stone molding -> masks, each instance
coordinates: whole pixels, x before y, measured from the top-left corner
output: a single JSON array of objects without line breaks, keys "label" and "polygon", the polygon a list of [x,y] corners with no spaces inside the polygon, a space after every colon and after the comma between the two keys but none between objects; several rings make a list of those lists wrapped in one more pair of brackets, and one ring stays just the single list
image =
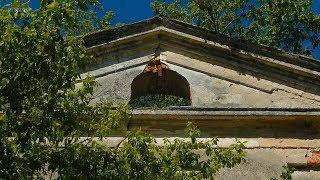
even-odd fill
[{"label": "stone molding", "polygon": [[[297,89],[315,94],[319,94],[320,90],[320,62],[304,56],[289,54],[277,49],[250,43],[236,39],[232,39],[195,26],[172,20],[164,20],[160,18],[154,18],[148,20],[105,31],[96,32],[89,34],[84,37],[87,45],[87,53],[94,56],[100,61],[105,61],[108,55],[122,51],[132,51],[143,48],[168,50],[185,54],[191,57],[195,57],[212,64],[235,70],[242,73],[271,81],[287,84],[292,87]],[[261,83],[255,84],[242,79],[238,80],[234,75],[230,74],[231,77],[226,77],[226,79],[232,82],[239,82],[253,88],[271,93],[278,88],[270,88],[266,87]],[[218,73],[211,72],[204,72],[216,77]],[[176,64],[175,62],[167,58],[166,61]],[[119,70],[123,70],[130,67],[126,67]],[[109,74],[118,70],[114,71],[108,72]],[[100,77],[105,74],[99,74]]]}]

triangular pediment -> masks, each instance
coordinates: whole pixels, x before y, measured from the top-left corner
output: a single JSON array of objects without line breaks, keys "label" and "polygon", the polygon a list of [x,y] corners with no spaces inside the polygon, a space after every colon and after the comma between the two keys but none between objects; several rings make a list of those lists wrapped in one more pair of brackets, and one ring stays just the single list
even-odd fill
[{"label": "triangular pediment", "polygon": [[85,37],[88,53],[96,57],[97,61],[89,65],[83,74],[89,73],[96,77],[102,86],[97,90],[96,95],[107,99],[117,99],[128,102],[131,96],[131,90],[133,79],[143,72],[151,57],[156,56],[172,70],[186,78],[190,84],[191,97],[193,106],[202,107],[309,107],[320,107],[320,62],[303,56],[287,54],[277,49],[247,43],[221,36],[209,31],[177,21],[165,20],[155,18],[149,20],[115,29],[93,33]]}]

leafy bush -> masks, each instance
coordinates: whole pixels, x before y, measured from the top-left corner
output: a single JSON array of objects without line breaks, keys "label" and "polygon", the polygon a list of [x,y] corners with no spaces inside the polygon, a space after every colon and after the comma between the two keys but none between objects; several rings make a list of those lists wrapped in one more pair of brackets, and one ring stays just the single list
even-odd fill
[{"label": "leafy bush", "polygon": [[153,95],[150,95],[142,96],[131,101],[131,106],[135,108],[143,107],[162,108],[170,106],[190,106],[191,104],[190,100],[183,98],[171,95],[157,94]]},{"label": "leafy bush", "polygon": [[[83,44],[83,40],[77,36],[84,27],[92,23],[86,15],[91,7],[98,3],[97,0],[40,0],[40,8],[36,10],[31,9],[28,3],[19,0],[15,0],[10,4],[0,8],[0,125],[0,179],[48,179],[52,178],[65,179],[166,179],[171,178],[178,179],[211,177],[222,167],[231,167],[243,161],[244,153],[242,149],[244,145],[240,143],[225,149],[215,148],[216,138],[209,143],[196,142],[196,138],[199,134],[192,125],[188,126],[191,142],[187,142],[177,139],[173,142],[166,141],[164,146],[158,146],[153,137],[140,131],[134,132],[129,132],[124,141],[114,148],[103,142],[103,138],[111,135],[113,131],[126,125],[129,118],[129,108],[125,105],[120,105],[114,111],[112,103],[103,102],[91,104],[93,89],[98,85],[94,78],[89,76],[82,80],[82,86],[76,86],[79,69],[92,60],[86,53],[86,49]],[[203,149],[209,159],[200,161],[201,155],[194,151]],[[161,106],[165,105],[176,100],[165,100]],[[180,105],[185,101],[179,100]]]},{"label": "leafy bush", "polygon": [[152,180],[163,179],[212,179],[219,169],[225,167],[230,168],[240,163],[244,162],[245,152],[243,151],[244,145],[240,142],[227,148],[219,148],[217,145],[218,139],[214,138],[209,141],[202,142],[196,138],[200,136],[200,132],[193,123],[188,123],[185,133],[188,138],[184,139],[176,139],[172,141],[165,139],[162,145],[157,144],[156,139],[150,135],[140,130],[133,132],[129,132],[125,138],[115,147],[111,147],[100,141],[91,141],[88,143],[81,143],[70,145],[60,150],[55,150],[50,156],[50,170],[55,169],[60,178],[65,179],[148,179]]}]

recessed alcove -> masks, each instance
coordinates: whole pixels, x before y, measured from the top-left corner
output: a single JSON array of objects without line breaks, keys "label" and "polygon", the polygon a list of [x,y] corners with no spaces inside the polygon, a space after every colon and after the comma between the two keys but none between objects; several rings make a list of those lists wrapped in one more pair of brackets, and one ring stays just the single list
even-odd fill
[{"label": "recessed alcove", "polygon": [[191,98],[190,87],[189,83],[186,78],[181,75],[175,71],[171,70],[167,68],[162,68],[160,73],[155,71],[149,72],[144,71],[140,74],[132,81],[131,88],[131,95],[130,102],[131,106],[135,102],[140,98],[140,100],[159,101],[159,100],[167,102],[167,106],[191,106]]}]

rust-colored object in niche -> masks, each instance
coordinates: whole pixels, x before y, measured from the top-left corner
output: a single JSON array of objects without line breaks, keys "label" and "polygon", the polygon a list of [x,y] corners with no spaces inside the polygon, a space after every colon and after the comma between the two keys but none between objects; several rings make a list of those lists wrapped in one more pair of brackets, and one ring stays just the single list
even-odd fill
[{"label": "rust-colored object in niche", "polygon": [[168,66],[160,61],[160,57],[158,56],[153,56],[150,60],[146,67],[145,68],[143,72],[146,73],[157,73],[159,78],[163,76],[163,72],[165,69],[169,69]]},{"label": "rust-colored object in niche", "polygon": [[320,151],[314,151],[311,156],[307,158],[307,164],[313,166],[320,166]]},{"label": "rust-colored object in niche", "polygon": [[171,95],[181,97],[186,99],[190,99],[190,86],[186,78],[174,71],[169,68],[169,66],[161,62],[160,55],[156,54],[150,58],[148,63],[145,67],[143,72],[136,77],[132,82],[131,89],[131,100],[138,98],[138,97],[152,94],[156,94]]}]

